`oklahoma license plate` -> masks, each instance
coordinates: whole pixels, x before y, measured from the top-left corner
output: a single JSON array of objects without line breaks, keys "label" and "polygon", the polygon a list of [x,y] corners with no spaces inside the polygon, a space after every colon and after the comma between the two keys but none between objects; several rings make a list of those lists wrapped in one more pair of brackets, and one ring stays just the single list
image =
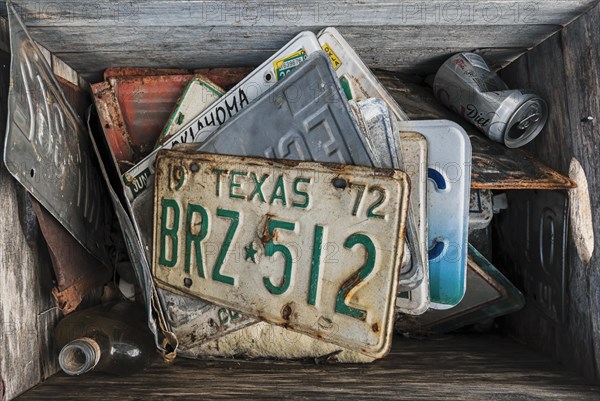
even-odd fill
[{"label": "oklahoma license plate", "polygon": [[409,193],[407,174],[397,170],[323,163],[241,157],[199,153],[182,148],[160,152],[156,167],[153,266],[153,274],[159,286],[195,296],[271,323],[280,325],[373,357],[382,357],[388,352],[391,340],[393,313],[402,254]]}]

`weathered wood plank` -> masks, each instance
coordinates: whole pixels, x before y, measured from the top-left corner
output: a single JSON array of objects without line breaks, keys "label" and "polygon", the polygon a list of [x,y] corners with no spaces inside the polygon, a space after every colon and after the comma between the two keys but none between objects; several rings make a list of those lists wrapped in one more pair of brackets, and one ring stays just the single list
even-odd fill
[{"label": "weathered wood plank", "polygon": [[16,0],[17,10],[28,26],[113,26],[117,25],[126,26],[134,25],[141,26],[276,26],[299,27],[314,25],[328,26],[337,25],[363,25],[368,26],[425,24],[430,25],[481,25],[562,24],[582,13],[597,1],[590,0],[531,1],[527,0],[497,1],[446,0],[424,1],[380,1],[376,0],[298,1],[294,2],[260,1],[236,2],[155,0],[135,1],[99,1],[91,3],[79,0],[56,2],[52,1]]},{"label": "weathered wood plank", "polygon": [[[162,50],[153,51],[105,52],[101,51],[76,53],[59,52],[55,54],[77,71],[82,76],[90,82],[96,82],[102,79],[102,71],[108,67],[121,66],[137,67],[182,68],[189,69],[215,67],[234,67],[257,66],[274,54],[279,48],[265,50],[199,49],[192,51],[179,51],[174,58],[174,52]],[[402,72],[427,74],[433,72],[449,57],[453,54],[464,49],[420,48],[422,49],[398,49],[393,51],[389,49],[382,53],[365,52],[357,49],[367,64],[374,68],[385,69]],[[497,49],[483,49],[482,53],[492,66],[500,67],[515,59],[527,50],[522,48],[506,49]]]},{"label": "weathered wood plank", "polygon": [[342,0],[331,2],[303,1],[292,3],[270,1],[238,2],[150,0],[142,1],[103,1],[91,3],[80,1],[53,2],[24,0],[16,2],[17,9],[32,32],[33,37],[85,77],[96,79],[100,70],[110,66],[164,66],[190,68],[212,66],[247,66],[258,65],[297,33],[306,29],[316,32],[326,26],[337,26],[371,67],[394,71],[431,73],[436,69],[444,58],[452,52],[477,49],[498,48],[508,49],[503,58],[497,57],[497,67],[503,67],[515,59],[525,49],[533,47],[560,27],[587,9],[599,0],[571,0],[531,2],[527,0],[501,1],[409,1],[393,2]]},{"label": "weathered wood plank", "polygon": [[41,241],[31,249],[22,233],[18,217],[18,206],[15,194],[15,182],[2,164],[0,168],[0,202],[3,206],[0,210],[0,219],[2,223],[0,230],[0,368],[3,375],[7,400],[21,393],[56,371],[53,361],[55,357],[48,340],[48,332],[52,330],[58,316],[50,291],[44,283],[51,285],[49,260],[39,257],[39,250],[46,245]]},{"label": "weathered wood plank", "polygon": [[[526,147],[544,162],[564,173],[568,173],[571,157],[579,160],[587,176],[592,207],[592,224],[594,228],[595,248],[598,249],[600,238],[600,162],[597,156],[600,150],[600,139],[597,133],[600,114],[600,7],[595,8],[531,51],[505,70],[501,76],[514,87],[528,87],[547,99],[551,107],[548,125],[535,142]],[[600,260],[597,252],[593,254],[590,263],[586,264],[578,257],[571,234],[569,240],[570,251],[567,290],[568,294],[567,319],[563,326],[557,326],[545,321],[535,309],[526,308],[508,320],[513,331],[517,336],[532,346],[553,355],[570,368],[579,370],[588,377],[600,380],[600,286]],[[588,116],[595,117],[594,121],[581,121]],[[569,224],[582,224],[578,218]]]},{"label": "weathered wood plank", "polygon": [[61,373],[23,395],[20,400],[65,400],[86,398],[91,400],[128,399],[160,400],[169,399],[256,399],[279,398],[304,399],[311,398],[324,399],[457,400],[488,400],[495,401],[518,400],[597,400],[600,388],[591,386],[582,379],[565,372],[561,366],[505,338],[494,336],[463,336],[437,337],[418,340],[395,337],[391,354],[384,359],[368,365],[317,365],[312,361],[299,362],[269,361],[196,361],[179,358],[170,366],[158,362],[146,371],[130,377],[119,377],[94,373],[80,377],[68,377]]},{"label": "weathered wood plank", "polygon": [[[28,31],[36,40],[52,52],[94,52],[99,50],[103,52],[147,51],[151,53],[156,50],[179,52],[225,49],[271,50],[280,48],[297,33],[306,30],[318,33],[323,26],[306,26],[301,30],[284,26],[267,27],[217,26],[194,26],[172,27],[134,26],[89,27],[53,26],[40,27],[32,26]],[[376,49],[382,53],[386,53],[390,50],[406,49],[439,48],[441,43],[444,47],[469,49],[495,47],[512,48],[524,48],[540,42],[547,37],[562,28],[558,25],[522,25],[505,26],[482,25],[466,27],[458,25],[444,26],[407,26],[389,25],[377,27],[367,26],[340,26],[336,27],[356,50]],[[64,43],[69,43],[66,49]]]}]

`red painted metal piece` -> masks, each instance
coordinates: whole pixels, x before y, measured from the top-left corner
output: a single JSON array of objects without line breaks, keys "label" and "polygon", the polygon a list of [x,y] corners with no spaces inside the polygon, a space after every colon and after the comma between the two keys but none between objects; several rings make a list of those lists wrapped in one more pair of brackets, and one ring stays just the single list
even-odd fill
[{"label": "red painted metal piece", "polygon": [[[164,126],[183,91],[194,76],[209,80],[226,90],[234,86],[253,70],[249,68],[220,68],[200,69],[191,74],[180,74],[183,70],[132,68],[112,68],[104,71],[109,80],[92,85],[92,90],[99,117],[115,160],[122,174],[150,153],[156,143]],[[162,72],[164,75],[150,75]]]},{"label": "red painted metal piece", "polygon": [[121,172],[127,171],[134,163],[133,151],[127,130],[124,123],[120,108],[113,90],[108,82],[102,82],[91,86],[99,118],[105,135],[115,161]]},{"label": "red painted metal piece", "polygon": [[114,77],[108,80],[113,89],[121,111],[134,155],[134,163],[140,160],[153,150],[162,130],[172,111],[177,101],[194,75],[174,75],[127,77],[120,78]]}]

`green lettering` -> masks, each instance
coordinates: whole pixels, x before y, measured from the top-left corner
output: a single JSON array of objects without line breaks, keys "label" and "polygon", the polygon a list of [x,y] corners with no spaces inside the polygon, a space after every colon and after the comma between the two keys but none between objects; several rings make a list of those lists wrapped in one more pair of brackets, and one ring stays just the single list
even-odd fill
[{"label": "green lettering", "polygon": [[278,199],[279,200],[281,201],[283,206],[287,205],[283,176],[280,175],[278,178],[274,188],[272,196],[270,200],[270,204],[273,205],[274,201]]},{"label": "green lettering", "polygon": [[357,245],[361,245],[365,248],[366,254],[366,260],[363,266],[356,272],[351,275],[341,286],[336,298],[336,304],[335,309],[336,313],[344,314],[360,320],[366,321],[367,311],[362,309],[351,307],[347,303],[351,291],[362,283],[373,271],[375,265],[376,251],[375,245],[369,236],[359,233],[355,233],[347,238],[344,244],[345,248],[350,249]]},{"label": "green lettering", "polygon": [[220,308],[218,311],[218,315],[221,325],[229,322],[229,317],[228,312],[226,308]]},{"label": "green lettering", "polygon": [[[179,204],[174,199],[163,198],[161,204],[162,208],[161,229],[160,251],[159,264],[166,267],[173,267],[177,264],[178,250],[178,235],[180,212]],[[169,214],[169,209],[173,210],[173,225],[171,228],[167,228],[167,221]],[[171,257],[169,260],[166,254],[167,244],[167,238],[171,238]]]},{"label": "green lettering", "polygon": [[226,173],[225,174],[229,171],[226,170],[216,169],[214,171],[216,175],[216,196],[219,197],[220,195],[220,191],[221,183],[220,178],[222,173]]},{"label": "green lettering", "polygon": [[236,171],[232,171],[231,173],[230,190],[229,192],[230,198],[235,199],[240,199],[244,200],[245,196],[244,195],[234,194],[234,188],[238,188],[241,187],[241,184],[235,182],[236,177],[240,176],[245,177],[247,177],[247,173]]},{"label": "green lettering", "polygon": [[[196,263],[199,277],[205,278],[205,272],[202,254],[202,247],[201,242],[206,237],[208,230],[208,214],[205,208],[199,205],[190,203],[188,206],[187,217],[186,247],[185,254],[185,272],[190,274],[191,268],[191,256],[192,248],[195,248]],[[199,214],[201,218],[199,233],[194,234],[194,228],[198,225],[194,221],[194,214]]]},{"label": "green lettering", "polygon": [[365,189],[365,185],[356,184],[352,184],[353,187],[357,187],[358,191],[357,197],[352,211],[352,216],[356,216],[362,200],[364,193]]},{"label": "green lettering", "polygon": [[[269,292],[276,295],[281,295],[287,291],[291,283],[292,263],[293,258],[289,249],[286,245],[280,244],[275,244],[272,238],[265,246],[265,256],[269,257],[279,252],[283,254],[285,260],[284,265],[284,273],[281,282],[278,286],[272,284],[271,279],[263,276],[263,283]],[[275,237],[275,229],[281,229],[295,231],[296,222],[287,222],[274,219],[270,219],[268,223],[268,231],[271,238]]]},{"label": "green lettering", "polygon": [[315,305],[316,301],[318,286],[319,275],[321,258],[323,235],[324,230],[322,226],[316,224],[314,233],[313,250],[312,262],[309,282],[308,301],[307,301],[309,305]]},{"label": "green lettering", "polygon": [[262,186],[269,176],[268,174],[264,174],[260,181],[254,172],[250,172],[251,176],[255,184],[255,188],[253,192],[248,196],[248,201],[250,201],[257,195],[258,195],[263,203],[267,202],[266,201],[263,194],[262,190]]},{"label": "green lettering", "polygon": [[379,198],[370,206],[367,212],[367,217],[370,218],[375,218],[384,219],[385,217],[384,215],[376,213],[375,210],[377,208],[382,204],[385,199],[385,191],[383,188],[376,186],[369,188],[369,192],[374,193],[376,193],[375,192],[379,194]]},{"label": "green lettering", "polygon": [[293,202],[292,206],[305,209],[308,206],[309,202],[309,195],[306,191],[302,191],[298,189],[298,184],[303,183],[310,184],[311,180],[310,178],[309,178],[300,177],[296,178],[293,185],[293,189],[294,193],[303,197],[304,199],[303,203]]},{"label": "green lettering", "polygon": [[220,270],[222,266],[237,229],[239,222],[239,212],[230,210],[222,209],[218,208],[217,211],[217,216],[227,218],[233,220],[229,228],[216,261],[212,276],[213,280],[225,283],[233,286],[236,280],[232,277],[221,274]]}]

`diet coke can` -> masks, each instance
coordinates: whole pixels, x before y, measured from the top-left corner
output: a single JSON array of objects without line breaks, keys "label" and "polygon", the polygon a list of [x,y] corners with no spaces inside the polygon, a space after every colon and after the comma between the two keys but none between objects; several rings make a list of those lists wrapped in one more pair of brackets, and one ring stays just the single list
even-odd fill
[{"label": "diet coke can", "polygon": [[545,125],[548,117],[548,108],[546,102],[538,96],[525,90],[510,90],[506,84],[496,73],[491,70],[482,57],[474,53],[459,53],[448,59],[440,68],[435,76],[433,84],[435,96],[446,106],[456,112],[479,128],[484,134],[494,141],[503,143],[510,148],[515,148],[525,145],[536,137]]}]

